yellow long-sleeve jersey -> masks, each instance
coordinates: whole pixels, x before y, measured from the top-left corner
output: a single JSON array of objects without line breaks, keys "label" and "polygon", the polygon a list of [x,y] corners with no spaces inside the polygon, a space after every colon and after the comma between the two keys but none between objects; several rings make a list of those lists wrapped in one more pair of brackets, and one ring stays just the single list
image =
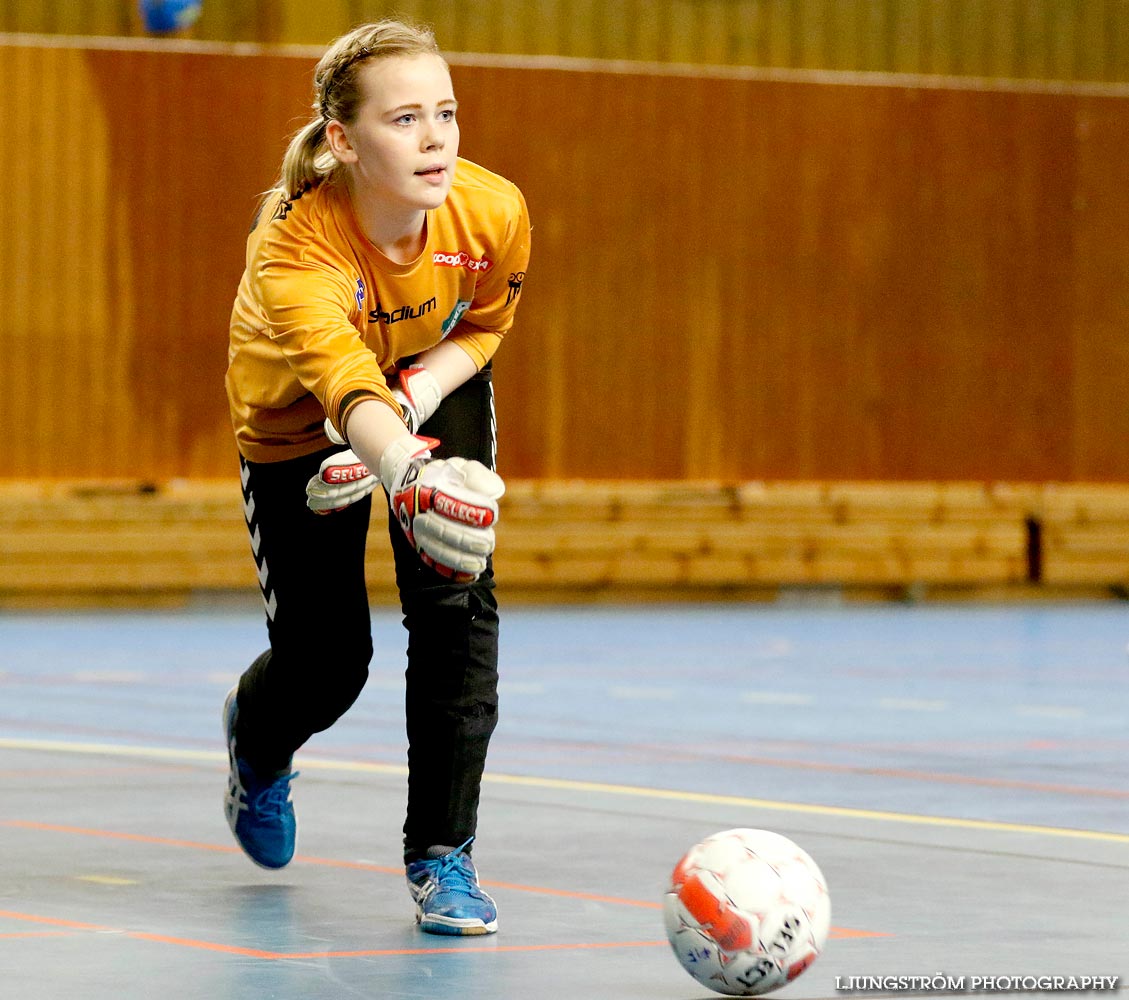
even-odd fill
[{"label": "yellow long-sleeve jersey", "polygon": [[530,223],[524,197],[513,183],[460,157],[450,193],[442,206],[427,213],[426,246],[417,260],[401,265],[383,255],[362,232],[346,192],[333,183],[323,183],[290,200],[280,190],[266,196],[248,237],[245,269],[232,312],[226,385],[238,450],[251,462],[271,462],[297,457],[324,448],[323,420],[327,415],[340,432],[350,408],[364,398],[381,398],[397,409],[386,380],[401,362],[447,339],[457,342],[481,368],[488,361],[511,326],[530,253]]}]

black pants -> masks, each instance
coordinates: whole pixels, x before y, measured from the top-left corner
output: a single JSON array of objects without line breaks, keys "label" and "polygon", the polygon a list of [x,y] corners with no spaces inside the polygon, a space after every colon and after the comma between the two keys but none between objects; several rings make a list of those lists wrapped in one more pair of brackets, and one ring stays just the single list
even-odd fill
[{"label": "black pants", "polygon": [[[305,484],[334,448],[278,464],[242,462],[244,502],[266,608],[270,646],[239,679],[237,739],[238,754],[258,771],[282,770],[311,735],[329,728],[355,702],[367,679],[373,644],[364,569],[364,554],[372,504],[371,497],[330,515],[315,515],[306,506]],[[405,626],[407,630],[406,713],[409,770],[407,815],[404,830],[405,860],[416,860],[432,846],[458,847],[476,832],[480,785],[489,742],[497,722],[497,678],[498,620],[492,564],[474,584],[454,584],[423,564],[390,514],[388,523]],[[420,432],[442,440],[435,457],[461,456],[494,467],[494,410],[489,368],[450,395]],[[387,510],[383,491],[374,494]],[[381,641],[382,655],[392,645]]]}]

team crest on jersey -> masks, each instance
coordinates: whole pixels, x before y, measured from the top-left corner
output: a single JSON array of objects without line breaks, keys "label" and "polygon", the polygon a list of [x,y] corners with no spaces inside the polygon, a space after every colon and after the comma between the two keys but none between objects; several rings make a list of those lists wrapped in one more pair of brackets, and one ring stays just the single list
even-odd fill
[{"label": "team crest on jersey", "polygon": [[471,305],[471,301],[459,299],[441,327],[441,337],[446,338],[451,332],[467,311]]},{"label": "team crest on jersey", "polygon": [[356,287],[355,298],[358,310],[363,310],[365,299],[366,291],[364,282],[362,278],[358,277],[356,281],[357,289]]}]

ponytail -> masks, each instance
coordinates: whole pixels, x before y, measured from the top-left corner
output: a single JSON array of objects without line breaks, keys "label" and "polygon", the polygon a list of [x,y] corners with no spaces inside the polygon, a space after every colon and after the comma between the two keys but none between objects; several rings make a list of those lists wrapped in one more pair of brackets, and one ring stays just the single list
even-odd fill
[{"label": "ponytail", "polygon": [[333,172],[336,162],[329,151],[326,141],[326,119],[320,113],[292,137],[282,162],[279,186],[292,198],[317,185]]},{"label": "ponytail", "polygon": [[315,116],[293,136],[283,158],[278,185],[292,198],[330,178],[342,169],[330,151],[326,139],[326,125],[331,118],[350,126],[356,120],[363,98],[358,78],[358,69],[366,60],[399,55],[440,54],[433,32],[428,28],[393,19],[387,19],[375,23],[362,25],[335,40],[319,60],[314,76]]}]

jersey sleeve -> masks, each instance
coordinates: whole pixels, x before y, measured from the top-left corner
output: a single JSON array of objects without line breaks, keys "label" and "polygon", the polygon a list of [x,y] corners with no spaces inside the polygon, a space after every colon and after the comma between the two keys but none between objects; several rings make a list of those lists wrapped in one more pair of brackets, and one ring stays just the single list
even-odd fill
[{"label": "jersey sleeve", "polygon": [[530,256],[531,228],[527,205],[519,189],[515,187],[517,210],[511,217],[501,245],[502,249],[492,267],[477,283],[473,300],[468,310],[447,339],[458,344],[481,368],[490,360],[507,332],[511,329]]},{"label": "jersey sleeve", "polygon": [[354,305],[354,288],[345,274],[327,262],[304,254],[271,253],[269,243],[256,266],[256,280],[270,339],[277,345],[300,384],[317,398],[339,432],[350,409],[364,398],[379,398],[399,412],[374,354],[349,318]]}]

